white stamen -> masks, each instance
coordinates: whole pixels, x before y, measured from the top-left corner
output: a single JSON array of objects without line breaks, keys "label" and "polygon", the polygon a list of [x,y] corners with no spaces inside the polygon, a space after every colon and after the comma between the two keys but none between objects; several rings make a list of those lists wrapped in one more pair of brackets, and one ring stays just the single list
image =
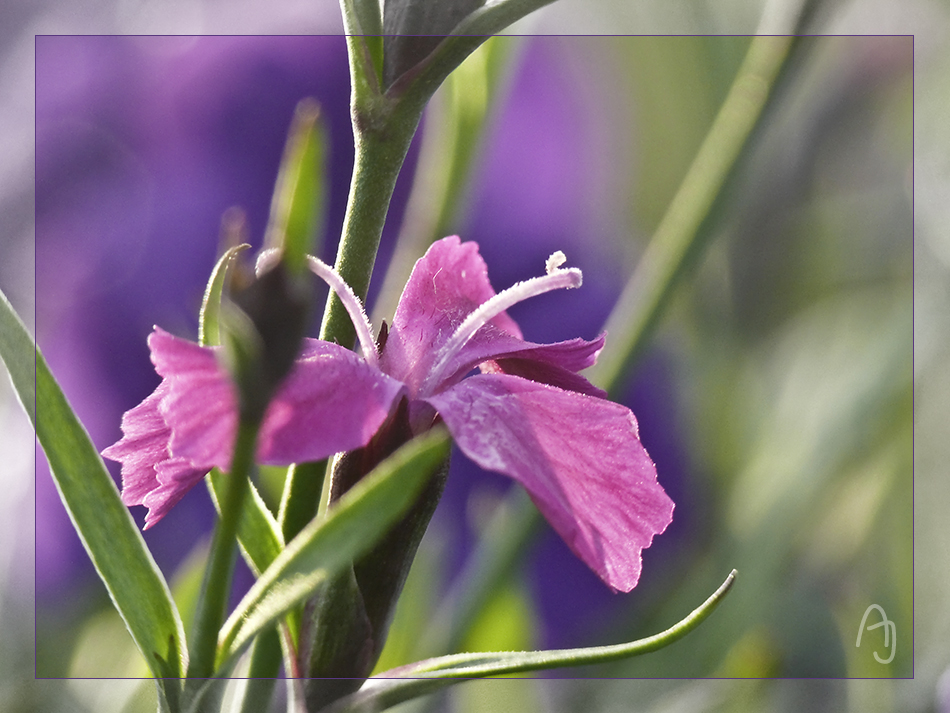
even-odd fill
[{"label": "white stamen", "polygon": [[333,268],[317,258],[308,254],[307,259],[311,271],[324,280],[337,295],[350,316],[359,340],[365,361],[374,367],[378,366],[378,354],[375,341],[372,335],[372,328],[362,304],[351,288]]},{"label": "white stamen", "polygon": [[566,256],[562,251],[558,250],[550,255],[546,261],[545,265],[547,274],[551,274],[553,272],[566,262]]},{"label": "white stamen", "polygon": [[582,271],[577,268],[559,268],[566,258],[561,251],[556,251],[546,262],[547,274],[520,282],[494,296],[482,304],[468,315],[441,349],[433,365],[420,388],[420,395],[429,395],[444,379],[452,360],[481,327],[506,310],[525,299],[558,289],[569,289],[582,286]]}]

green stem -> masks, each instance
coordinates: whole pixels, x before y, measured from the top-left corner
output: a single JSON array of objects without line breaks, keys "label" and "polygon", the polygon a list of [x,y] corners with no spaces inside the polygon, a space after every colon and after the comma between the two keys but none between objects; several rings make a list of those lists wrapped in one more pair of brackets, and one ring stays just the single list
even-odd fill
[{"label": "green stem", "polygon": [[704,141],[631,278],[626,285],[605,326],[610,336],[610,348],[604,350],[595,366],[588,373],[590,379],[613,393],[620,389],[625,374],[645,345],[649,334],[655,326],[684,270],[706,244],[717,207],[755,128],[759,125],[773,86],[786,61],[795,38],[786,36],[762,36],[753,38],[732,86]]},{"label": "green stem", "polygon": [[[335,268],[360,299],[365,302],[382,231],[397,178],[421,115],[421,110],[394,112],[391,100],[384,98],[370,100],[353,107],[353,120],[356,153],[353,174],[342,234],[337,253]],[[355,332],[349,316],[337,296],[330,293],[319,338],[349,347],[355,343]]]},{"label": "green stem", "polygon": [[213,676],[218,634],[224,621],[231,588],[231,580],[234,566],[236,537],[244,500],[249,488],[249,475],[253,462],[258,424],[245,422],[243,418],[239,425],[231,469],[221,508],[221,516],[215,531],[195,618],[195,624],[189,650],[189,663],[187,677],[192,678],[207,678]]},{"label": "green stem", "polygon": [[[384,93],[379,85],[379,46],[364,28],[377,27],[380,20],[369,8],[370,3],[342,0],[352,89],[351,109],[356,155],[347,209],[335,267],[361,300],[365,301],[383,225],[397,177],[424,109],[432,95],[455,68],[491,35],[552,0],[506,0],[475,11],[456,28],[456,34],[446,38],[432,54],[404,75]],[[320,338],[349,347],[355,342],[355,333],[340,300],[332,293],[328,299]]]}]

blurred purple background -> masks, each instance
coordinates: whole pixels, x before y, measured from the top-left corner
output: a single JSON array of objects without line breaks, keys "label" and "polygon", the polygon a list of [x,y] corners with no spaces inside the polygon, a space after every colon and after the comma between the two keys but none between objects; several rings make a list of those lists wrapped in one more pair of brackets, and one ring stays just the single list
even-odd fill
[{"label": "blurred purple background", "polygon": [[[146,337],[154,324],[194,340],[201,294],[217,253],[222,212],[236,204],[246,212],[252,243],[260,245],[278,165],[294,106],[304,96],[319,100],[329,131],[329,207],[323,256],[332,260],[341,225],[353,156],[345,46],[342,37],[38,37],[36,41],[36,246],[37,336],[42,350],[97,447],[102,448],[118,440],[121,414],[144,398],[159,383],[148,357]],[[527,39],[508,95],[492,120],[460,235],[479,242],[496,290],[541,272],[545,257],[559,248],[586,274],[583,290],[551,294],[518,306],[511,312],[530,340],[547,341],[597,335],[623,282],[621,225],[603,211],[604,197],[614,194],[610,119],[590,106],[597,87],[584,82],[556,38]],[[634,595],[614,595],[548,530],[533,550],[528,572],[542,623],[541,646],[581,645]],[[672,526],[644,556],[645,580],[665,572],[692,518],[669,366],[660,353],[646,357],[625,401],[638,415],[641,437],[657,464],[661,482],[678,505]],[[95,575],[57,496],[42,453],[38,449],[36,499],[36,587],[39,629],[44,614],[75,603],[76,591],[98,592]],[[474,541],[465,513],[471,492],[502,492],[508,479],[483,472],[456,454],[446,494],[432,526],[447,534],[449,573],[457,572]],[[157,526],[144,535],[166,577],[214,523],[205,488],[196,488]],[[392,248],[411,178],[414,148],[394,197],[370,296],[371,301]],[[136,521],[142,523],[145,508],[132,508]]]}]

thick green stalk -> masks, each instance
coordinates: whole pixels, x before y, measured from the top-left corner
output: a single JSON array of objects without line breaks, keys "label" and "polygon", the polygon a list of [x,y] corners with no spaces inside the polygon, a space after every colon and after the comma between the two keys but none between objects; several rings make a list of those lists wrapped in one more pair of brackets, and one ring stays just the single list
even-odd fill
[{"label": "thick green stalk", "polygon": [[[335,268],[360,299],[365,302],[382,231],[397,178],[422,112],[391,112],[391,99],[377,98],[353,107],[353,119],[356,153],[347,209],[336,259]],[[319,338],[349,347],[355,343],[355,332],[349,316],[337,296],[330,293]]]},{"label": "thick green stalk", "polygon": [[244,500],[249,488],[249,475],[253,462],[258,424],[241,422],[239,426],[233,459],[226,490],[221,506],[221,516],[215,531],[195,618],[195,626],[190,643],[188,678],[207,678],[213,675],[218,633],[224,621],[229,597],[236,550],[236,536]]}]

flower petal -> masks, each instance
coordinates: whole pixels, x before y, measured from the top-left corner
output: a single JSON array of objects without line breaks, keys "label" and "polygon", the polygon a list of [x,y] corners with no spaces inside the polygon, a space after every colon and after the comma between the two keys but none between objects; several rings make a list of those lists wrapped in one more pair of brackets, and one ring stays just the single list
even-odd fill
[{"label": "flower petal", "polygon": [[[122,463],[124,504],[148,506],[146,529],[159,521],[214,466],[229,470],[238,418],[237,406],[229,376],[218,363],[214,348],[202,347],[157,328],[149,338],[152,359],[163,381],[149,397],[122,417],[123,439],[103,451],[104,456]],[[358,355],[337,345],[315,340],[305,340],[301,355],[267,409],[258,437],[258,462],[281,465],[324,458],[334,453],[365,445],[386,418],[405,386],[364,362]]]},{"label": "flower petal", "polygon": [[[413,395],[430,368],[439,349],[449,338],[469,313],[496,294],[488,279],[486,265],[475,242],[462,243],[456,235],[436,241],[416,264],[399,301],[381,360],[381,369],[406,384]],[[495,335],[522,336],[519,327],[505,312],[490,321],[471,341],[480,340]]]},{"label": "flower petal", "polygon": [[[369,365],[355,353],[335,344],[306,338],[300,355],[266,410],[258,437],[257,460],[261,463],[279,465],[322,459],[334,453],[364,446],[386,418],[394,402],[404,389],[402,384]],[[149,341],[156,367],[169,383],[168,392],[159,409],[172,431],[170,447],[172,456],[186,458],[195,466],[217,466],[223,470],[229,469],[238,418],[236,402],[229,377],[216,359],[213,348],[202,347],[156,329]]]},{"label": "flower petal", "polygon": [[336,344],[307,339],[291,373],[279,389],[267,410],[258,439],[258,459],[260,463],[279,464],[320,460],[336,452],[351,450],[366,445],[388,416],[396,400],[405,390],[404,385],[367,363],[355,353]]},{"label": "flower petal", "polygon": [[656,480],[656,469],[638,438],[636,421],[630,409],[608,401],[501,374],[476,375],[427,400],[439,412],[462,451],[482,467],[508,475],[523,484],[542,513],[574,552],[614,590],[630,591],[639,579],[642,550],[650,545],[654,535],[663,532],[672,519],[673,503]]},{"label": "flower petal", "polygon": [[[478,365],[483,373],[504,373],[600,398],[606,398],[607,394],[576,372],[593,365],[605,342],[605,334],[601,335],[590,342],[580,338],[549,344],[537,344],[512,339],[495,341],[495,354],[483,355],[468,345],[460,353],[460,358],[469,359],[468,363],[460,363],[453,378],[457,380],[466,374],[473,366]],[[452,379],[447,379],[445,383],[452,383]]]},{"label": "flower petal", "polygon": [[171,458],[160,463],[155,467],[157,487],[150,491],[143,499],[141,503],[149,508],[143,529],[148,529],[159,521],[198,483],[209,473],[210,469],[206,468],[198,468],[185,458]]},{"label": "flower petal", "polygon": [[216,358],[216,347],[203,347],[172,335],[157,327],[148,339],[152,360],[159,374],[163,376],[168,385],[166,394],[159,404],[160,413],[171,430],[169,449],[172,456],[188,459],[194,466],[210,468],[215,465],[225,471],[229,470],[238,422],[237,401],[231,380]]},{"label": "flower petal", "polygon": [[143,504],[145,496],[158,486],[155,467],[158,463],[169,458],[168,447],[171,432],[161,415],[158,407],[161,400],[167,394],[167,384],[163,380],[158,388],[141,403],[123,414],[121,425],[123,436],[121,440],[101,451],[104,457],[121,463],[122,485],[122,501],[127,505]]},{"label": "flower petal", "polygon": [[122,502],[128,506],[143,505],[149,508],[145,523],[145,530],[162,519],[167,513],[211,469],[196,467],[187,460],[170,458],[169,449],[171,432],[160,412],[159,405],[168,393],[168,382],[164,379],[157,389],[140,404],[124,414],[122,421],[123,439],[102,451],[102,456],[122,463]]}]

